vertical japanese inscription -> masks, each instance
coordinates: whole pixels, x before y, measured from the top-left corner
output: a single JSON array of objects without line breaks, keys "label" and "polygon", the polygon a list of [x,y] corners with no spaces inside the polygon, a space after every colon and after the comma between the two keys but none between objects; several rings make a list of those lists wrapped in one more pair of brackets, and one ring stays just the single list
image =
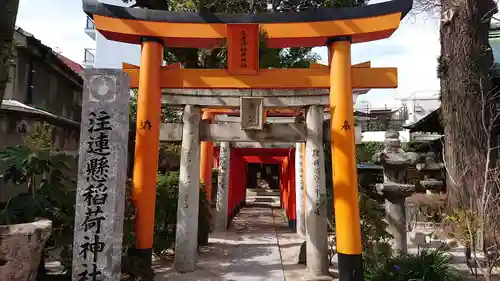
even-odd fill
[{"label": "vertical japanese inscription", "polygon": [[92,69],[86,71],[82,110],[82,121],[80,139],[78,184],[75,211],[75,229],[73,249],[73,280],[82,281],[118,281],[120,277],[123,227],[123,218],[125,194],[124,189],[126,177],[128,133],[129,80],[127,76],[120,71]]},{"label": "vertical japanese inscription", "polygon": [[320,154],[319,149],[313,149],[312,153],[313,155],[313,168],[314,174],[313,172],[314,180],[315,192],[314,213],[316,216],[320,216],[321,205],[320,182],[320,173],[319,175],[320,166],[319,168],[320,162]]},{"label": "vertical japanese inscription", "polygon": [[257,74],[259,70],[259,24],[227,24],[227,37],[228,59],[228,71],[233,74]]},{"label": "vertical japanese inscription", "polygon": [[85,173],[86,179],[86,187],[81,195],[83,196],[86,210],[82,224],[84,234],[84,243],[80,243],[79,256],[84,261],[83,266],[83,270],[77,274],[82,281],[90,280],[94,281],[103,280],[102,273],[99,269],[97,262],[99,256],[107,246],[102,240],[101,235],[101,225],[106,222],[106,215],[101,208],[107,203],[108,195],[108,188],[107,186],[109,166],[109,161],[108,157],[111,153],[109,143],[109,135],[112,130],[110,122],[111,116],[107,111],[102,110],[97,113],[93,111],[89,113],[89,126],[88,130],[89,134],[89,139],[87,142],[87,152],[89,155],[86,165]]},{"label": "vertical japanese inscription", "polygon": [[240,33],[240,67],[242,68],[246,68],[247,66],[247,40],[246,31],[244,30],[243,29]]}]

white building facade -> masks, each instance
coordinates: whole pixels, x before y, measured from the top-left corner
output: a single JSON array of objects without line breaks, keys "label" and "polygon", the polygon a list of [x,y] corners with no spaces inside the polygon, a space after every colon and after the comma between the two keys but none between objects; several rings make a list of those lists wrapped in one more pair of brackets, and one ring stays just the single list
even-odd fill
[{"label": "white building facade", "polygon": [[[85,68],[102,68],[121,69],[123,61],[124,62],[136,65],[140,65],[140,45],[122,43],[108,40],[96,30],[92,19],[87,18],[85,28],[85,33],[95,41],[95,46],[90,47],[85,49],[84,58],[84,62],[83,64]],[[99,2],[120,6],[129,6],[134,3],[125,4],[122,0],[99,0]]]},{"label": "white building facade", "polygon": [[421,119],[429,114],[435,110],[439,108],[440,104],[439,95],[439,91],[421,91],[412,93],[409,97],[402,97],[396,98],[401,101],[401,106],[406,107],[408,117],[404,124],[410,124],[415,122]]}]

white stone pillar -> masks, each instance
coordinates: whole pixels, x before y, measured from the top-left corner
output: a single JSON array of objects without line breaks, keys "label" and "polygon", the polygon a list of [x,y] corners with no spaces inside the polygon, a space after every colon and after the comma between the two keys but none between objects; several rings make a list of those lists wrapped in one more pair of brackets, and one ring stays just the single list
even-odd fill
[{"label": "white stone pillar", "polygon": [[324,108],[320,106],[310,106],[307,112],[306,122],[307,126],[306,157],[306,165],[307,169],[306,174],[306,202],[306,239],[307,267],[313,277],[326,277],[329,275],[328,264],[327,222],[326,209],[326,191],[324,159],[322,123],[323,124]]},{"label": "white stone pillar", "polygon": [[304,182],[302,170],[302,143],[298,142],[295,146],[295,185],[296,183],[295,189],[296,197],[295,195],[296,201],[296,226],[297,234],[302,237],[305,237],[306,233],[305,214],[304,186]]},{"label": "white stone pillar", "polygon": [[228,142],[221,142],[220,146],[219,163],[218,181],[217,194],[216,213],[216,217],[214,229],[217,232],[224,232],[227,230],[228,216],[228,196],[230,168],[230,160],[231,144]]},{"label": "white stone pillar", "polygon": [[199,206],[200,180],[200,150],[199,127],[201,117],[199,108],[191,105],[186,105],[184,110],[183,119],[182,145],[181,154],[179,180],[179,190],[177,220],[175,251],[175,266],[178,272],[189,272],[194,271],[196,267],[197,252],[198,240],[197,242]]}]

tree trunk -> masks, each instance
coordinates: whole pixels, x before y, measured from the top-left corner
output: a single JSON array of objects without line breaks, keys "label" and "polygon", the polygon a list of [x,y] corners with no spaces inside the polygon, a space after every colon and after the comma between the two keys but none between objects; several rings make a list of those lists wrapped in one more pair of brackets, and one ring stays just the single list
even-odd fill
[{"label": "tree trunk", "polygon": [[0,107],[3,100],[4,95],[7,83],[9,78],[10,62],[11,57],[12,53],[13,44],[13,37],[15,25],[18,9],[19,4],[19,0],[2,0],[2,4],[0,4]]},{"label": "tree trunk", "polygon": [[442,14],[440,31],[441,49],[441,56],[438,62],[438,76],[441,80],[442,120],[445,126],[445,157],[451,179],[447,179],[447,191],[449,202],[453,206],[460,204],[469,204],[463,200],[472,186],[470,179],[473,178],[478,185],[477,178],[482,176],[484,172],[487,149],[486,144],[486,135],[481,125],[481,113],[482,107],[481,100],[484,95],[492,95],[491,71],[493,63],[493,56],[488,40],[488,34],[490,23],[490,19],[496,8],[492,0],[441,0]]}]

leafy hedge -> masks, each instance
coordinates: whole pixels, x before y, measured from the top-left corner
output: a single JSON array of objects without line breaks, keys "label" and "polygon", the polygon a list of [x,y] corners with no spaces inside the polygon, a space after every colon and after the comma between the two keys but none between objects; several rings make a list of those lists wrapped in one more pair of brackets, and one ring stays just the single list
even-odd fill
[{"label": "leafy hedge", "polygon": [[392,258],[386,262],[366,268],[365,273],[365,281],[386,281],[388,280],[395,281],[461,281],[463,277],[457,269],[453,265],[451,255],[445,252],[441,249],[433,249],[431,250],[422,250],[416,254],[405,254]]}]

